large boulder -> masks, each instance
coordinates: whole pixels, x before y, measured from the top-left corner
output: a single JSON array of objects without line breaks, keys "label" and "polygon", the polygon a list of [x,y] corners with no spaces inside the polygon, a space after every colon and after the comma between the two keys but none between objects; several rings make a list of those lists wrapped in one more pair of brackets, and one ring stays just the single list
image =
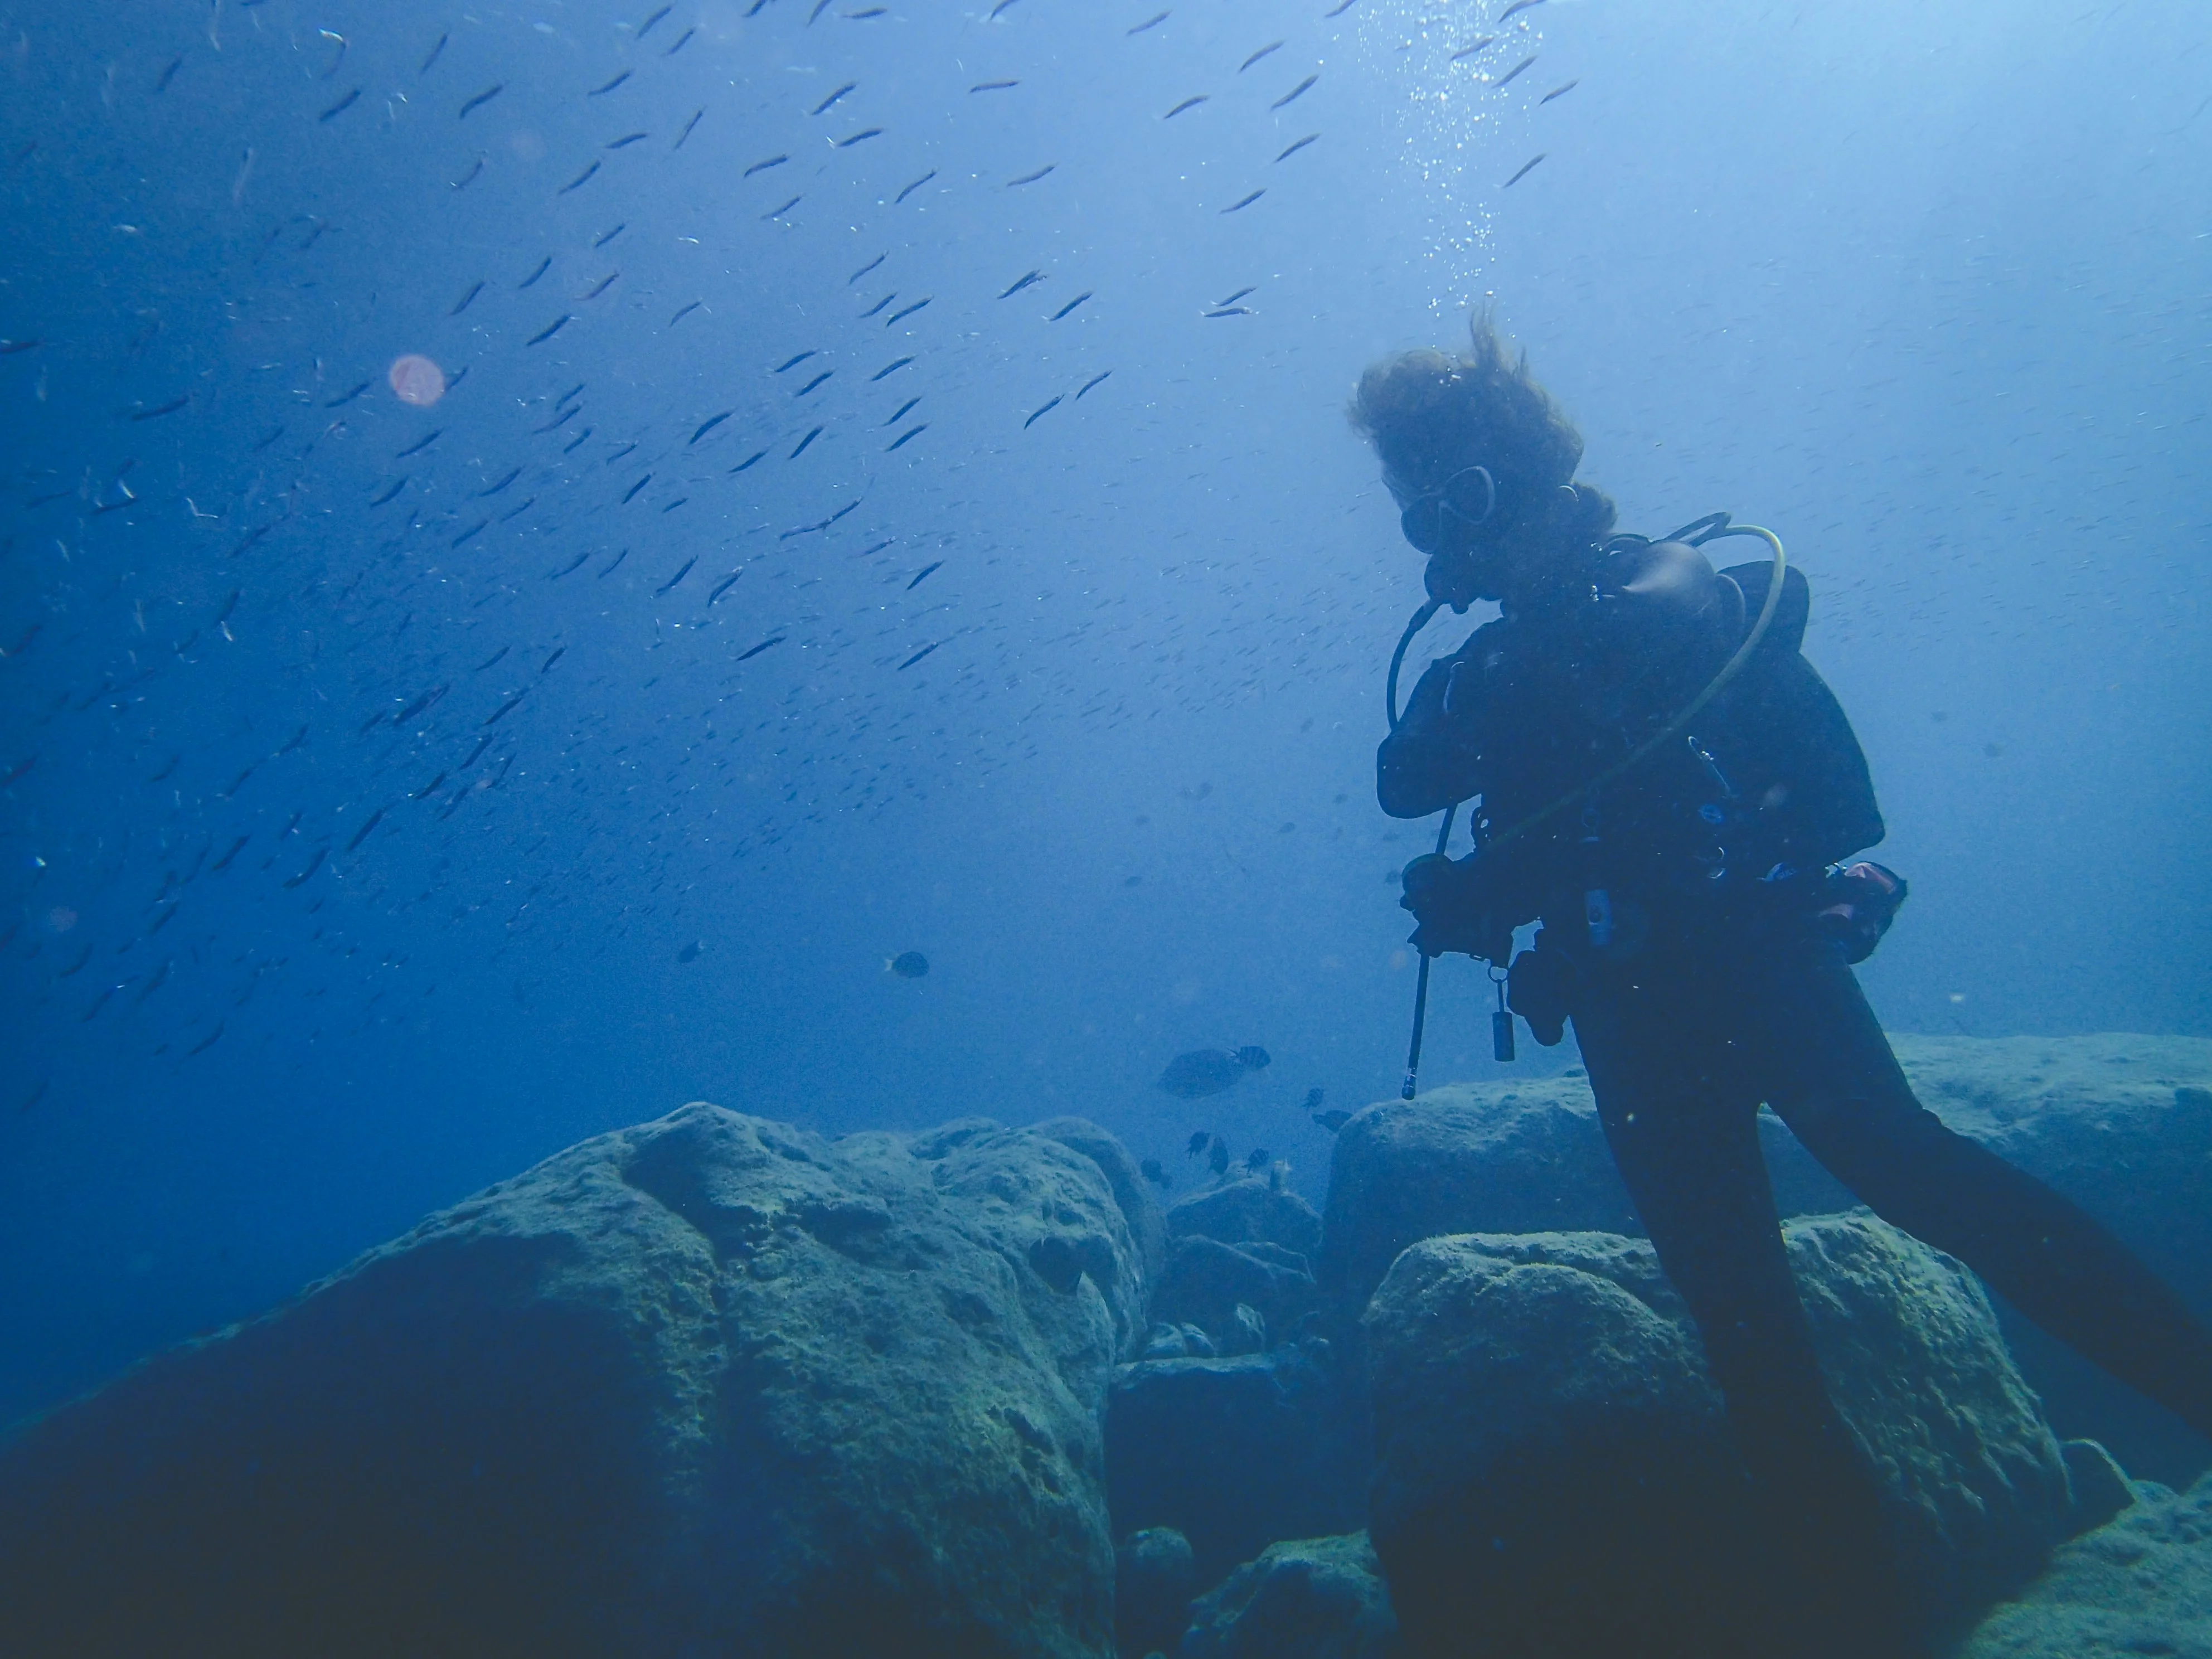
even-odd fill
[{"label": "large boulder", "polygon": [[1091,1130],[1008,1130],[973,1120],[915,1139],[872,1133],[836,1140],[698,1103],[655,1122],[588,1141],[426,1222],[264,1319],[163,1358],[34,1425],[0,1454],[0,1593],[9,1651],[62,1653],[1006,1656],[1109,1655],[1114,1559],[1103,1498],[1100,1413],[1116,1357],[1143,1338],[1144,1253]]},{"label": "large boulder", "polygon": [[[2112,1227],[2207,1317],[2212,1317],[2212,1039],[2110,1035],[2050,1038],[1892,1037],[1920,1099],[1948,1124],[2056,1187]],[[1354,1319],[1400,1251],[1423,1238],[1457,1233],[1594,1231],[1638,1235],[1642,1230],[1608,1156],[1587,1081],[1578,1070],[1552,1079],[1444,1085],[1407,1103],[1385,1102],[1357,1113],[1336,1137],[1317,1280],[1346,1322]],[[2204,1468],[2212,1447],[1999,1304],[2004,1333],[2061,1432],[2100,1439],[2131,1470],[2180,1483]],[[1842,1212],[1856,1203],[1771,1114],[1761,1113],[1759,1132],[1784,1215]]]},{"label": "large boulder", "polygon": [[1398,1652],[1398,1627],[1378,1563],[1365,1534],[1285,1541],[1270,1545],[1257,1559],[1243,1565],[1197,1601],[1179,1650],[1181,1659],[1389,1659]]},{"label": "large boulder", "polygon": [[1186,1195],[1168,1207],[1164,1220],[1170,1240],[1197,1235],[1226,1243],[1263,1243],[1276,1245],[1310,1258],[1321,1248],[1322,1218],[1302,1195],[1268,1179],[1243,1178]]},{"label": "large boulder", "polygon": [[2165,1659],[2212,1659],[2212,1476],[2181,1497],[2154,1488],[2110,1523],[2060,1548],[2045,1572],[2016,1598],[1990,1614],[1960,1650],[1958,1659],[2140,1659],[2140,1656],[2163,1656]]},{"label": "large boulder", "polygon": [[1344,1372],[1325,1340],[1315,1338],[1267,1352],[1218,1358],[1181,1358],[1147,1360],[1121,1367],[1110,1389],[1107,1424],[1107,1476],[1110,1510],[1118,1533],[1172,1527],[1187,1538],[1194,1553],[1198,1583],[1209,1584],[1277,1540],[1346,1532],[1364,1523],[1368,1454],[1363,1389]]},{"label": "large boulder", "polygon": [[1207,1334],[1218,1354],[1262,1350],[1296,1334],[1300,1322],[1315,1307],[1317,1290],[1305,1255],[1263,1240],[1230,1244],[1193,1233],[1175,1239],[1152,1307],[1155,1323],[1194,1324]]},{"label": "large boulder", "polygon": [[[1741,1564],[1756,1553],[1757,1522],[1693,1326],[1646,1243],[1607,1234],[1455,1237],[1425,1241],[1401,1255],[1368,1309],[1377,1461],[1369,1524],[1413,1652],[1569,1656],[1758,1652],[1765,1610],[1746,1594]],[[2063,1453],[2004,1351],[1984,1292],[1964,1269],[1868,1216],[1798,1220],[1785,1232],[1830,1389],[1885,1477],[1917,1600],[1934,1626],[1954,1620],[2025,1578],[2071,1527],[2071,1502]]]}]

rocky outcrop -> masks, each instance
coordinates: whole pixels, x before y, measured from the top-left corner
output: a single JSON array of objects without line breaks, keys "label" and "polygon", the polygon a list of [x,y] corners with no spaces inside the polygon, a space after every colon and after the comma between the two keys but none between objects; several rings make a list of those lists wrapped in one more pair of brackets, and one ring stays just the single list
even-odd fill
[{"label": "rocky outcrop", "polygon": [[1218,1353],[1232,1354],[1261,1350],[1297,1334],[1300,1321],[1316,1306],[1316,1289],[1307,1256],[1265,1240],[1231,1244],[1192,1234],[1176,1239],[1152,1304],[1155,1322],[1196,1325],[1208,1334]]},{"label": "rocky outcrop", "polygon": [[1364,1533],[1274,1543],[1197,1601],[1180,1649],[1180,1659],[1389,1659],[1398,1652],[1398,1628],[1376,1559]]},{"label": "rocky outcrop", "polygon": [[1985,1619],[1960,1651],[1957,1659],[2140,1659],[2140,1656],[2163,1656],[2165,1659],[2212,1659],[2212,1476],[2181,1496],[2151,1487],[2115,1521],[2060,1548],[2045,1571],[2016,1598]]},{"label": "rocky outcrop", "polygon": [[1194,1193],[1177,1200],[1166,1210],[1166,1229],[1171,1240],[1196,1235],[1231,1245],[1255,1242],[1274,1244],[1310,1259],[1321,1247],[1322,1218],[1301,1194],[1264,1179],[1249,1177]]},{"label": "rocky outcrop", "polygon": [[921,1136],[823,1137],[703,1104],[581,1145],[428,1221],[264,1320],[170,1355],[34,1425],[0,1455],[0,1596],[10,1650],[44,1653],[392,1654],[1103,1656],[1110,1652],[1113,1569],[1098,1424],[1114,1362],[1143,1339],[1147,1198],[1085,1124],[1011,1131],[974,1119]]},{"label": "rocky outcrop", "polygon": [[[2056,1038],[1893,1037],[1897,1053],[1922,1100],[1942,1119],[2063,1192],[2112,1228],[2209,1318],[2212,1310],[2212,1040],[2104,1035]],[[1423,1238],[1456,1233],[1589,1230],[1636,1235],[1642,1231],[1606,1149],[1586,1079],[1575,1073],[1547,1080],[1446,1085],[1408,1103],[1386,1102],[1358,1113],[1337,1135],[1317,1279],[1342,1320],[1353,1319],[1400,1251]],[[2203,1468],[2208,1451],[2200,1440],[2001,1306],[2004,1333],[2061,1433],[2100,1439],[2131,1470],[2182,1480]],[[1841,1212],[1855,1203],[1771,1114],[1761,1114],[1760,1133],[1779,1207],[1785,1215]]]},{"label": "rocky outcrop", "polygon": [[[1369,1524],[1413,1652],[1566,1656],[1759,1651],[1756,1601],[1746,1595],[1738,1564],[1755,1552],[1757,1528],[1693,1328],[1645,1243],[1613,1235],[1559,1234],[1432,1238],[1402,1254],[1368,1310],[1377,1461]],[[1799,1220],[1786,1235],[1832,1392],[1885,1474],[1920,1603],[1937,1625],[2021,1582],[2070,1526],[2071,1502],[2062,1452],[2003,1350],[1984,1293],[1965,1270],[1869,1217]]]},{"label": "rocky outcrop", "polygon": [[1139,1659],[1139,1656],[1174,1649],[1186,1624],[1190,1603],[1199,1589],[1194,1555],[1186,1538],[1170,1528],[1153,1528],[1137,1531],[1123,1541],[1116,1549],[1115,1608],[1116,1637],[1122,1659]]}]

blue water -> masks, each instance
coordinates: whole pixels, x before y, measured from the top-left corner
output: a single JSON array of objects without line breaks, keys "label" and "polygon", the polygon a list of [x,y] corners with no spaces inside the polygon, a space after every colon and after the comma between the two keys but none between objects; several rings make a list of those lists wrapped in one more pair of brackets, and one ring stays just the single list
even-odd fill
[{"label": "blue water", "polygon": [[[1360,368],[1390,349],[1461,342],[1470,307],[1490,305],[1588,436],[1585,471],[1648,532],[1719,509],[1775,527],[1814,584],[1808,653],[1853,713],[1914,898],[1867,977],[1894,1029],[2212,1033],[2205,545],[2212,521],[2212,58],[2201,9],[2179,1],[1975,8],[1550,0],[1495,25],[1502,3],[1225,0],[1123,3],[678,0],[673,8],[232,1],[89,8],[37,0],[0,15],[0,1422],[47,1406],[165,1343],[262,1309],[436,1207],[578,1139],[701,1097],[828,1130],[1082,1112],[1182,1174],[1193,1129],[1268,1149],[1317,1194],[1329,1147],[1299,1103],[1352,1107],[1395,1091],[1413,985],[1389,874],[1431,837],[1372,804],[1383,665],[1420,578],[1343,405]],[[1438,968],[1426,1076],[1488,1075],[1487,986],[1463,957]],[[1274,1061],[1224,1096],[1184,1103],[1151,1086],[1177,1051],[1249,1043]],[[401,402],[386,371],[412,352],[457,383],[431,408]],[[1524,1069],[1572,1064],[1523,1040]]]}]

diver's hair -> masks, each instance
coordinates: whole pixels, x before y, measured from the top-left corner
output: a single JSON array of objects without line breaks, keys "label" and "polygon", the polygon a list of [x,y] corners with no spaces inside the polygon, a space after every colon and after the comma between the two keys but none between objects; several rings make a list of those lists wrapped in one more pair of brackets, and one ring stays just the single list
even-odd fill
[{"label": "diver's hair", "polygon": [[[1353,426],[1372,443],[1387,474],[1403,481],[1427,477],[1457,465],[1481,464],[1494,477],[1501,511],[1517,518],[1541,493],[1570,483],[1584,450],[1581,434],[1553,398],[1530,375],[1525,353],[1510,354],[1486,312],[1470,318],[1470,348],[1462,357],[1425,347],[1370,366],[1362,376],[1347,412]],[[1586,519],[1601,536],[1613,524],[1613,504],[1599,492],[1586,485],[1576,487]]]}]

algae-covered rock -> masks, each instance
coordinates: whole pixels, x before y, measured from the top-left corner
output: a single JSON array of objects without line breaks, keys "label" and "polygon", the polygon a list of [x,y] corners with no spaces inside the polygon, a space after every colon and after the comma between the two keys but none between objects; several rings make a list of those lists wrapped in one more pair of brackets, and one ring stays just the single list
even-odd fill
[{"label": "algae-covered rock", "polygon": [[1111,1176],[1064,1124],[1046,1133],[971,1121],[914,1139],[875,1133],[835,1140],[700,1103],[653,1123],[588,1141],[422,1224],[263,1320],[167,1356],[33,1426],[0,1455],[0,1593],[11,1651],[49,1653],[1027,1656],[1095,1659],[1111,1651],[1111,1554],[1098,1422],[1114,1361],[1143,1334],[1144,1260]]},{"label": "algae-covered rock", "polygon": [[[1759,1608],[1739,1569],[1757,1547],[1757,1524],[1694,1329],[1646,1244],[1614,1235],[1469,1236],[1428,1240],[1401,1255],[1368,1309],[1377,1460],[1369,1524],[1413,1651],[1508,1655],[1757,1651]],[[1787,1229],[1791,1260],[1832,1394],[1883,1473],[1920,1603],[1938,1625],[2022,1580],[2069,1527],[2070,1501],[2062,1452],[2006,1354],[1980,1286],[1961,1267],[1869,1217],[1798,1220]]]},{"label": "algae-covered rock", "polygon": [[1181,1659],[1389,1659],[1398,1651],[1397,1624],[1376,1559],[1364,1532],[1344,1535],[1285,1541],[1268,1546],[1257,1559],[1239,1567],[1193,1607],[1191,1623],[1180,1648]]},{"label": "algae-covered rock", "polygon": [[2014,1600],[1989,1614],[1960,1650],[1958,1659],[2212,1659],[2212,1476],[2184,1495],[2152,1497],[2129,1508],[2110,1523],[2060,1547],[2045,1572]]},{"label": "algae-covered rock", "polygon": [[1265,1242],[1310,1258],[1321,1246],[1322,1218],[1307,1200],[1296,1192],[1260,1178],[1247,1178],[1191,1194],[1176,1201],[1166,1212],[1167,1231],[1171,1240],[1195,1235],[1230,1244]]},{"label": "algae-covered rock", "polygon": [[[1267,1348],[1270,1334],[1288,1338],[1316,1302],[1316,1285],[1305,1256],[1279,1245],[1257,1241],[1230,1245],[1194,1233],[1175,1239],[1152,1307],[1155,1322],[1195,1324],[1206,1332],[1220,1353],[1234,1353]],[[1258,1340],[1249,1338],[1249,1325],[1240,1309],[1258,1321]]]},{"label": "algae-covered rock", "polygon": [[1174,1647],[1186,1623],[1190,1603],[1199,1587],[1194,1554],[1188,1540],[1176,1529],[1163,1527],[1140,1529],[1124,1540],[1116,1550],[1115,1618],[1117,1644],[1124,1659]]},{"label": "algae-covered rock", "polygon": [[[1893,1037],[1898,1054],[1921,1100],[1950,1125],[2073,1198],[2134,1248],[2203,1315],[2212,1318],[2212,1040],[2110,1034],[2055,1038]],[[1642,1230],[1607,1151],[1587,1081],[1573,1073],[1553,1079],[1445,1085],[1407,1103],[1383,1102],[1354,1115],[1334,1140],[1324,1243],[1315,1267],[1322,1288],[1346,1318],[1355,1316],[1401,1249],[1425,1237],[1468,1232],[1598,1231],[1638,1235]],[[2006,1338],[2062,1433],[2100,1439],[2131,1470],[2185,1480],[2203,1467],[2208,1449],[2183,1427],[2000,1305]],[[1855,1202],[1771,1114],[1761,1114],[1759,1131],[1782,1214],[1838,1213]]]}]

